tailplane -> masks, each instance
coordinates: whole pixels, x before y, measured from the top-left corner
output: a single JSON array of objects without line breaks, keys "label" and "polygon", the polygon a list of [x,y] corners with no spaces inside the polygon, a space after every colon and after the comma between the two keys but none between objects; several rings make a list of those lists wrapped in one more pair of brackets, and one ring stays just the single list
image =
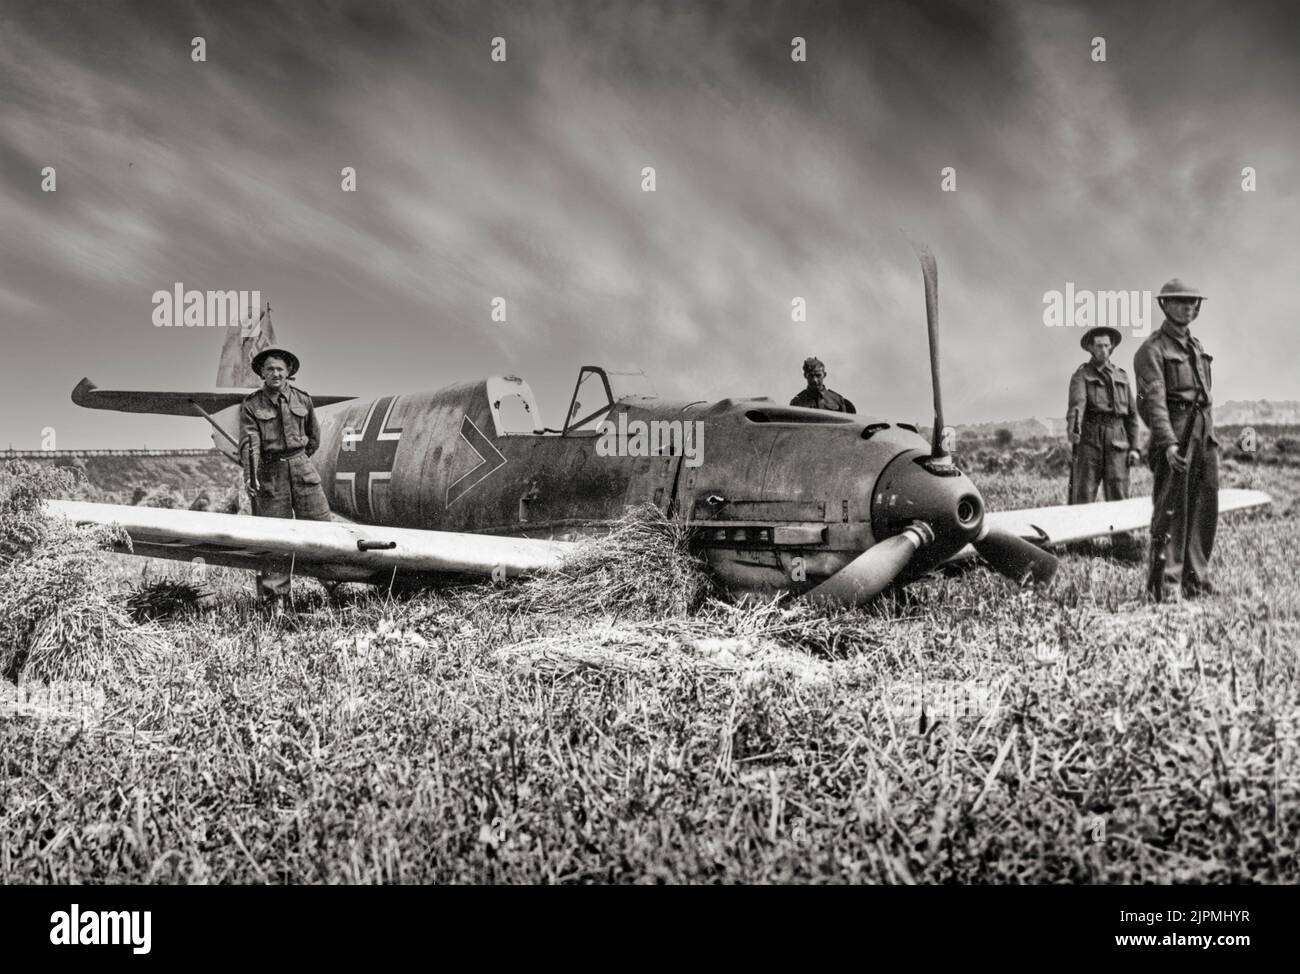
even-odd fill
[{"label": "tailplane", "polygon": [[[254,323],[251,310],[239,329],[230,329],[223,344],[215,388],[203,390],[138,390],[100,389],[88,378],[83,378],[72,391],[72,400],[76,405],[87,408],[149,414],[201,417],[212,426],[214,447],[238,464],[239,413],[237,408],[248,394],[261,386],[262,381],[251,369],[251,359],[261,350],[276,343],[268,303]],[[353,396],[311,394],[313,402],[317,407],[352,400]]]}]

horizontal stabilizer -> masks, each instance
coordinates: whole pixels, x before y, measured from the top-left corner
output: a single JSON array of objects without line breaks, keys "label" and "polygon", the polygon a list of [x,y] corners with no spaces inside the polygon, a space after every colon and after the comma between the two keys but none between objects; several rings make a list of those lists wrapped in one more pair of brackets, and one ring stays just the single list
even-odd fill
[{"label": "horizontal stabilizer", "polygon": [[[229,388],[179,392],[144,390],[140,391],[99,389],[87,378],[83,378],[72,392],[72,402],[82,407],[126,412],[193,417],[199,415],[195,406],[210,414],[238,405],[255,389]],[[323,395],[311,394],[313,402],[317,407],[350,400],[355,396]]]}]

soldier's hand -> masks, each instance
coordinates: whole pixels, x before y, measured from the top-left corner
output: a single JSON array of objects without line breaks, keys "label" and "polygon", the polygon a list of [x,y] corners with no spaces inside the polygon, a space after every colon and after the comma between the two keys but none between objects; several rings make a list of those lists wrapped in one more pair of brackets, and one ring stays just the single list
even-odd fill
[{"label": "soldier's hand", "polygon": [[1081,440],[1081,433],[1072,430],[1068,434],[1068,440],[1071,445],[1077,445]]},{"label": "soldier's hand", "polygon": [[1178,454],[1177,445],[1170,445],[1166,450],[1166,457],[1171,467],[1175,472],[1182,473],[1186,472],[1188,465],[1186,460]]},{"label": "soldier's hand", "polygon": [[252,497],[256,496],[260,490],[260,485],[257,483],[248,483],[246,486],[246,491],[249,496]]},{"label": "soldier's hand", "polygon": [[1127,456],[1127,464],[1130,468],[1136,466],[1140,461],[1140,451],[1136,450],[1129,450]]}]

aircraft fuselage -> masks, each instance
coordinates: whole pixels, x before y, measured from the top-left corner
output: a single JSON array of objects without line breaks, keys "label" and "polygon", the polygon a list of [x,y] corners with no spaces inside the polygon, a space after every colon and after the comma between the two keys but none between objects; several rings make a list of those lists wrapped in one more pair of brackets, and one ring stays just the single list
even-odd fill
[{"label": "aircraft fuselage", "polygon": [[[855,416],[778,405],[767,399],[727,399],[712,403],[633,399],[614,402],[600,418],[613,426],[538,433],[530,391],[521,380],[505,377],[455,385],[439,390],[321,406],[322,440],[314,459],[334,512],[359,523],[459,532],[567,540],[601,531],[631,508],[646,503],[689,520],[697,549],[733,592],[805,591],[841,569],[868,548],[920,518],[935,525],[940,535],[899,581],[916,577],[963,546],[978,528],[983,509],[976,487],[954,469],[935,472],[923,462],[929,447],[914,428]],[[608,429],[637,429],[636,423],[700,423],[696,455],[640,455],[636,445],[610,456]],[[506,406],[527,403],[523,423],[506,419]]]}]

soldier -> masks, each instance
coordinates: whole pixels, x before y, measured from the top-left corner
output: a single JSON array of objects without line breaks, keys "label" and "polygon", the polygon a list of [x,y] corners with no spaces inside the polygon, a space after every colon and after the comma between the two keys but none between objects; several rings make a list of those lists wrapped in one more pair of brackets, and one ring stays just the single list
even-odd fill
[{"label": "soldier", "polygon": [[[319,475],[309,459],[319,446],[320,427],[310,395],[288,384],[299,368],[299,358],[283,348],[269,347],[259,352],[252,360],[252,368],[263,380],[263,387],[244,398],[241,408],[241,455],[247,491],[252,499],[253,514],[257,516],[330,520],[330,513]],[[256,576],[259,602],[278,613],[290,592],[292,573],[277,565],[266,568]]]},{"label": "soldier", "polygon": [[807,386],[791,400],[789,405],[855,414],[856,410],[852,402],[839,394],[825,387],[826,369],[821,360],[815,357],[808,357],[803,364],[803,371]]},{"label": "soldier", "polygon": [[1213,430],[1211,387],[1211,356],[1204,351],[1199,341],[1190,335],[1189,325],[1198,315],[1204,295],[1177,278],[1163,285],[1157,300],[1166,317],[1159,330],[1148,338],[1135,357],[1139,411],[1151,434],[1148,462],[1154,473],[1151,558],[1146,590],[1157,601],[1176,600],[1180,595],[1192,597],[1216,591],[1209,577],[1208,565],[1216,532],[1218,508],[1218,443]]},{"label": "soldier", "polygon": [[1067,422],[1073,453],[1068,502],[1072,504],[1087,504],[1095,501],[1099,482],[1104,484],[1104,496],[1107,501],[1127,499],[1129,486],[1129,470],[1141,457],[1137,448],[1138,422],[1135,402],[1126,371],[1110,362],[1110,356],[1121,340],[1120,331],[1110,327],[1096,327],[1086,331],[1080,345],[1091,354],[1091,360],[1077,368],[1070,381]]}]

